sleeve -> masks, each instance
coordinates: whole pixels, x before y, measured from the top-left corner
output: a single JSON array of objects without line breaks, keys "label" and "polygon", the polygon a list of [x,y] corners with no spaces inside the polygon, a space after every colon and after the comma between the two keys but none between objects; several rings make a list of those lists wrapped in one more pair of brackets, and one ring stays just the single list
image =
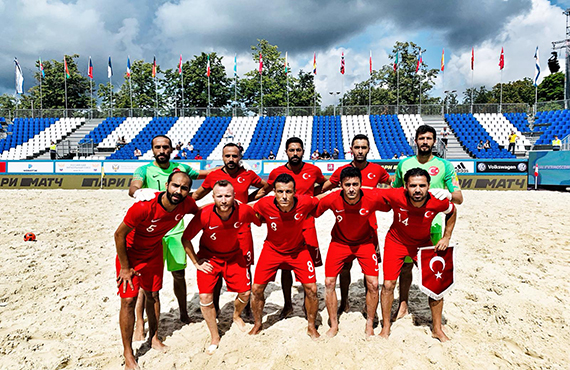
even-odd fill
[{"label": "sleeve", "polygon": [[134,171],[133,176],[133,180],[137,180],[142,182],[143,183],[143,187],[145,187],[146,173],[146,169],[145,171],[146,166],[140,166]]},{"label": "sleeve", "polygon": [[[247,205],[241,205],[243,206],[245,210],[244,215],[245,213],[245,218],[244,222],[248,223],[252,223],[256,225],[257,226],[261,226],[261,219],[257,216],[256,212],[251,206]],[[257,202],[256,205],[257,207]]]},{"label": "sleeve", "polygon": [[126,215],[123,220],[126,225],[131,228],[135,228],[139,224],[147,217],[148,213],[148,202],[138,202],[133,204],[128,210]]},{"label": "sleeve", "polygon": [[319,217],[323,214],[329,209],[332,197],[332,196],[336,195],[335,193],[331,193],[325,197],[320,200],[314,212],[314,217]]},{"label": "sleeve", "polygon": [[319,199],[315,197],[310,197],[308,208],[309,207],[308,215],[309,214],[314,216],[317,208],[320,203]]},{"label": "sleeve", "polygon": [[399,188],[403,187],[404,183],[403,185],[402,166],[404,161],[400,161],[398,164],[395,174],[395,176],[394,180],[391,185],[394,188]]},{"label": "sleeve", "polygon": [[207,190],[212,190],[213,186],[214,179],[213,178],[212,173],[208,174],[204,180],[202,184],[202,187]]},{"label": "sleeve", "polygon": [[441,201],[441,203],[442,204],[438,205],[437,210],[438,212],[442,212],[447,215],[451,213],[452,213],[455,208],[455,206],[451,201],[447,200],[443,201]]},{"label": "sleeve", "polygon": [[336,169],[334,172],[329,179],[329,180],[335,187],[339,185],[340,181],[340,176],[341,168]]},{"label": "sleeve", "polygon": [[375,210],[382,212],[387,212],[391,210],[392,208],[388,200],[390,197],[389,193],[391,192],[391,189],[383,189],[377,188],[370,190],[374,193],[372,193],[375,200]]},{"label": "sleeve", "polygon": [[[315,167],[316,177],[316,183],[322,185],[326,180],[323,175],[321,169],[317,167]],[[331,182],[332,184],[332,181]]]},{"label": "sleeve", "polygon": [[267,198],[263,198],[257,201],[257,202],[253,204],[253,209],[255,213],[261,214],[261,206],[263,202],[264,201],[262,200]]},{"label": "sleeve", "polygon": [[199,209],[199,208],[197,205],[195,200],[189,196],[186,198],[186,202],[188,202],[188,204],[186,207],[186,214],[192,214],[196,215],[198,213]]},{"label": "sleeve", "polygon": [[386,170],[380,164],[379,167],[379,183],[386,184],[390,184],[390,176]]},{"label": "sleeve", "polygon": [[192,180],[198,179],[199,173],[190,166],[186,164],[180,164],[181,168],[187,173]]},{"label": "sleeve", "polygon": [[202,210],[198,210],[194,217],[186,228],[184,232],[182,237],[187,240],[192,240],[198,233],[203,227],[202,218],[203,214]]},{"label": "sleeve", "polygon": [[275,169],[270,172],[267,182],[269,185],[273,186],[274,183],[276,178],[278,175],[276,169]]},{"label": "sleeve", "polygon": [[457,190],[461,190],[457,174],[456,173],[454,167],[452,163],[446,160],[445,165],[445,175],[444,182],[447,189],[452,193]]},{"label": "sleeve", "polygon": [[254,171],[249,171],[250,173],[251,181],[251,185],[258,188],[262,186],[262,181],[261,177],[257,175]]}]

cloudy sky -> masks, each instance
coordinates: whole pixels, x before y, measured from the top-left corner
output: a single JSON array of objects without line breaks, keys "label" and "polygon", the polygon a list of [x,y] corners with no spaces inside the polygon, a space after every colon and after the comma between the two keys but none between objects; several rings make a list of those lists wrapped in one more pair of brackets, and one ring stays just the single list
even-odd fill
[{"label": "cloudy sky", "polygon": [[175,68],[181,53],[185,60],[203,51],[214,51],[225,56],[224,61],[229,74],[233,74],[233,55],[238,54],[238,74],[256,68],[256,63],[251,59],[250,46],[263,37],[283,51],[287,51],[293,72],[312,69],[313,52],[317,53],[317,88],[327,105],[334,99],[327,92],[341,90],[340,55],[344,51],[346,60],[345,89],[368,77],[368,58],[371,50],[375,68],[388,63],[388,55],[396,41],[413,41],[427,50],[422,57],[430,68],[439,68],[442,48],[445,48],[446,67],[444,85],[440,77],[432,95],[440,96],[443,90],[456,89],[460,94],[471,85],[471,47],[475,49],[474,86],[493,86],[501,79],[498,63],[501,46],[505,52],[504,82],[534,76],[534,48],[539,47],[543,76],[548,74],[546,62],[550,54],[552,41],[563,39],[565,34],[565,16],[561,12],[570,6],[570,1],[537,0],[305,0],[276,2],[264,0],[173,0],[0,0],[0,23],[4,41],[0,53],[0,93],[14,93],[14,57],[18,58],[24,70],[26,90],[35,82],[32,77],[37,59],[61,59],[64,54],[80,54],[79,69],[86,73],[88,56],[92,55],[97,83],[105,83],[107,57],[112,56],[116,76],[124,69],[127,57],[151,61],[154,54],[162,68]]}]

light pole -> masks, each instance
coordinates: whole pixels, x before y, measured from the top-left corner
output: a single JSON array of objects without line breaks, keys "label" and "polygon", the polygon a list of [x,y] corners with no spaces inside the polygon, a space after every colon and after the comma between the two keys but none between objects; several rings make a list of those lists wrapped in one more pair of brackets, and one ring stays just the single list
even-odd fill
[{"label": "light pole", "polygon": [[448,97],[449,95],[457,92],[457,90],[448,90],[444,91],[445,96],[444,103],[445,111],[443,111],[448,113],[448,108],[447,103]]},{"label": "light pole", "polygon": [[[341,92],[340,91],[336,91],[336,92],[331,91],[331,92],[328,93],[334,97],[336,94],[336,96],[340,95]],[[336,116],[336,106],[333,102],[333,115]]]}]

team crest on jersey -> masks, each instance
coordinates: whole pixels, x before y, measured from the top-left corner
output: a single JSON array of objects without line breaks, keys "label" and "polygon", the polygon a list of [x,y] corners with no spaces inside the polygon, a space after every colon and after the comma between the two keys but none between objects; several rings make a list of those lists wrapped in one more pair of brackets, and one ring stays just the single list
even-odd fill
[{"label": "team crest on jersey", "polygon": [[241,227],[243,223],[241,222],[235,222],[234,224],[234,228],[238,229],[239,228]]},{"label": "team crest on jersey", "polygon": [[434,214],[434,212],[432,211],[429,211],[425,212],[425,218],[429,218],[433,216]]},{"label": "team crest on jersey", "polygon": [[436,176],[439,172],[439,168],[435,166],[431,166],[428,171],[428,172],[430,175],[431,176]]},{"label": "team crest on jersey", "polygon": [[361,208],[359,212],[360,215],[364,215],[363,216],[368,214],[369,212],[370,211],[364,208]]},{"label": "team crest on jersey", "polygon": [[299,220],[302,216],[303,218],[303,213],[296,213],[294,217],[295,220]]},{"label": "team crest on jersey", "polygon": [[241,183],[245,182],[245,179],[241,177],[238,177],[236,181],[241,184]]},{"label": "team crest on jersey", "polygon": [[305,173],[302,175],[303,179],[307,180],[308,179],[312,176],[309,175],[311,174]]},{"label": "team crest on jersey", "polygon": [[372,180],[373,179],[376,177],[373,173],[368,173],[367,178]]}]

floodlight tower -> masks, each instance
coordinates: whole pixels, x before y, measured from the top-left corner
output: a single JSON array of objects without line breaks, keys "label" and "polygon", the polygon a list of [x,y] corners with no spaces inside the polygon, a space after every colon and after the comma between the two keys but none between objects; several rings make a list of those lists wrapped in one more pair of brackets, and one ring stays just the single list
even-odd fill
[{"label": "floodlight tower", "polygon": [[556,41],[552,42],[553,50],[558,50],[565,49],[565,86],[564,90],[565,94],[564,96],[565,102],[565,109],[567,109],[567,101],[570,97],[570,80],[569,82],[570,74],[570,27],[569,22],[570,18],[570,8],[567,8],[563,13],[566,17],[566,36],[565,40]]}]

